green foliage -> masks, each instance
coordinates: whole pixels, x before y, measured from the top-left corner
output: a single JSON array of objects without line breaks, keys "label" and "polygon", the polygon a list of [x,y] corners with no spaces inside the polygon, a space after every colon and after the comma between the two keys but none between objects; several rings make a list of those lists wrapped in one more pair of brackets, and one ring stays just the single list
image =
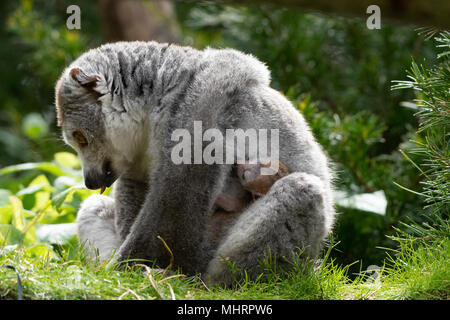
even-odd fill
[{"label": "green foliage", "polygon": [[425,160],[419,165],[413,163],[425,178],[422,183],[424,190],[420,194],[426,199],[427,207],[431,207],[435,211],[449,217],[450,211],[450,95],[449,89],[450,85],[450,32],[441,32],[435,39],[438,44],[437,47],[445,50],[437,56],[441,62],[433,68],[427,69],[413,61],[411,69],[408,74],[409,81],[398,81],[392,88],[397,89],[413,88],[418,96],[416,100],[417,116],[420,122],[418,133],[421,139],[412,141],[416,145],[409,153],[421,155]]},{"label": "green foliage", "polygon": [[386,260],[385,276],[384,280],[386,285],[390,286],[392,290],[386,293],[385,298],[404,299],[443,299],[448,300],[450,297],[450,284],[448,280],[450,277],[450,227],[447,219],[443,219],[437,215],[433,215],[432,219],[421,225],[414,223],[405,225],[407,231],[397,229],[398,235],[392,237],[399,245]]},{"label": "green foliage", "polygon": [[[404,225],[404,230],[397,229],[398,234],[391,238],[399,243],[399,249],[395,251],[397,258],[388,260],[391,266],[389,270],[391,279],[406,279],[406,288],[409,298],[449,298],[450,287],[448,280],[450,276],[448,267],[450,262],[450,226],[449,222],[450,214],[450,145],[449,141],[450,117],[450,95],[449,91],[450,83],[450,35],[449,31],[443,31],[434,38],[437,45],[443,52],[438,54],[439,64],[431,68],[420,67],[414,60],[408,75],[409,81],[395,81],[394,89],[414,89],[418,95],[415,101],[416,114],[420,122],[417,139],[413,141],[415,147],[410,150],[410,154],[418,154],[422,156],[422,162],[413,161],[404,151],[403,153],[425,179],[422,181],[423,191],[408,190],[424,198],[426,206],[431,212],[420,221],[412,221]],[[419,272],[427,275],[422,277],[414,277]]]},{"label": "green foliage", "polygon": [[[415,170],[397,151],[387,154],[376,155],[377,147],[384,142],[383,133],[387,129],[380,117],[367,111],[362,111],[355,114],[341,115],[320,110],[318,103],[311,101],[310,95],[303,95],[296,99],[288,92],[287,94],[304,116],[310,125],[316,137],[324,148],[332,162],[336,174],[335,183],[337,190],[335,198],[339,214],[335,229],[336,239],[341,242],[333,254],[341,264],[349,264],[359,260],[360,264],[353,265],[352,271],[356,273],[372,264],[379,264],[385,257],[385,253],[376,247],[395,247],[395,242],[385,236],[396,233],[392,226],[408,216],[413,216],[422,203],[416,196],[404,190],[398,188],[392,181],[400,181],[410,188],[414,187],[418,182]],[[383,208],[386,204],[385,210],[371,210],[363,208],[377,207]],[[404,146],[409,149],[409,144]]]},{"label": "green foliage", "polygon": [[[68,1],[21,0],[23,1],[1,2],[0,7],[3,22],[0,26],[0,35],[3,45],[0,54],[2,70],[7,76],[0,89],[0,133],[2,137],[0,141],[0,150],[3,154],[0,158],[0,166],[21,162],[48,160],[58,151],[63,148],[55,134],[54,92],[53,88],[58,76],[66,66],[89,47],[100,43],[100,39],[96,31],[92,32],[92,23],[86,22],[83,26],[83,32],[75,30],[68,30],[65,25],[66,14],[65,9],[72,2]],[[83,17],[89,17],[95,7],[87,6],[83,13]],[[77,1],[81,4],[89,1]]]},{"label": "green foliage", "polygon": [[[35,4],[30,0],[23,0],[20,7],[9,17],[8,22],[9,29],[20,37],[29,50],[29,52],[26,56],[28,61],[27,66],[33,70],[40,80],[50,84],[53,84],[61,72],[61,68],[71,61],[84,51],[86,44],[79,31],[72,31],[67,29],[64,23],[58,23],[59,21],[53,17],[46,18],[38,11],[34,8],[39,7],[40,3]],[[55,28],[56,24],[60,27]]]},{"label": "green foliage", "polygon": [[23,171],[31,171],[32,175],[31,182],[29,176],[24,176],[23,184],[10,189],[0,189],[0,246],[8,250],[14,248],[26,248],[27,252],[41,258],[47,256],[58,258],[54,245],[61,245],[70,253],[70,248],[76,246],[76,227],[74,221],[81,202],[94,192],[84,188],[79,159],[71,153],[63,152],[55,154],[53,162],[27,163],[0,168],[0,176],[7,175],[14,175],[18,178]]},{"label": "green foliage", "polygon": [[23,122],[22,128],[26,136],[30,138],[30,139],[37,140],[43,137],[48,134],[49,131],[49,127],[47,123],[42,117],[40,114],[36,113],[30,113],[24,117]]},{"label": "green foliage", "polygon": [[[327,152],[331,160],[334,161],[338,174],[336,181],[339,187],[345,187],[350,190],[360,192],[373,192],[377,186],[377,180],[384,181],[389,174],[383,167],[382,161],[375,157],[367,158],[375,145],[384,141],[382,134],[386,129],[379,117],[366,111],[362,111],[355,114],[341,116],[336,113],[324,112],[319,111],[317,103],[312,103],[309,95],[299,101],[298,108],[303,114],[312,128],[315,135],[323,147]],[[378,181],[378,188],[380,184]]]}]

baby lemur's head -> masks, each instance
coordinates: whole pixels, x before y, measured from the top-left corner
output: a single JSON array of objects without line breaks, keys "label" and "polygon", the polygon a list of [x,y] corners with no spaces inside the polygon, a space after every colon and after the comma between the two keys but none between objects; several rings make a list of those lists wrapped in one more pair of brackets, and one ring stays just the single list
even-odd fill
[{"label": "baby lemur's head", "polygon": [[110,186],[123,172],[130,162],[131,152],[128,148],[131,142],[126,142],[128,135],[124,130],[127,126],[126,120],[120,119],[114,111],[114,104],[119,104],[108,89],[108,77],[100,72],[92,70],[88,67],[84,68],[80,67],[69,67],[64,71],[55,88],[57,121],[61,128],[64,141],[74,149],[81,158],[85,183],[86,187],[90,189],[104,189]]}]

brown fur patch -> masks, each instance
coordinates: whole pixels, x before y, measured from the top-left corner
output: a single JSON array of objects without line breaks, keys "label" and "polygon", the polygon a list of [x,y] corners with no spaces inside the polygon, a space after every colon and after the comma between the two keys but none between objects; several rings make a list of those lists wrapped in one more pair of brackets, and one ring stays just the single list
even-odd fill
[{"label": "brown fur patch", "polygon": [[79,75],[80,69],[78,68],[75,68],[71,69],[71,70],[69,74],[74,80],[78,81],[77,78],[78,73]]},{"label": "brown fur patch", "polygon": [[63,103],[61,94],[62,80],[61,78],[57,83],[55,87],[55,102],[56,112],[57,122],[57,126],[62,126],[63,120],[63,111],[62,107]]}]

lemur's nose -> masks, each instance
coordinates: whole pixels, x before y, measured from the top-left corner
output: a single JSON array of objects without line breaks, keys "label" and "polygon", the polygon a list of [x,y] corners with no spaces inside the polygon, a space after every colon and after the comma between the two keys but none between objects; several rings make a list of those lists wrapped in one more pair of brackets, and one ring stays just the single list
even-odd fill
[{"label": "lemur's nose", "polygon": [[101,170],[97,170],[93,169],[90,170],[85,173],[85,184],[87,188],[92,189],[98,189],[111,186],[114,181],[115,181],[117,177],[113,168],[111,161],[107,160],[103,163]]},{"label": "lemur's nose", "polygon": [[88,189],[92,189],[93,190],[101,188],[102,186],[101,180],[98,174],[97,174],[92,171],[89,171],[85,176],[85,185]]}]

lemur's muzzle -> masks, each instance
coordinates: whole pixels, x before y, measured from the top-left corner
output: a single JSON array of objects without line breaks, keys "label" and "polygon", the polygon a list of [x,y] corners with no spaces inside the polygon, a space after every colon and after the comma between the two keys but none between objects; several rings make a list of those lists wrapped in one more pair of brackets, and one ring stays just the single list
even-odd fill
[{"label": "lemur's muzzle", "polygon": [[85,177],[85,184],[87,188],[93,190],[97,189],[101,189],[102,194],[106,188],[111,186],[117,178],[117,177],[111,165],[111,161],[106,161],[102,167],[102,171],[94,170],[90,170],[86,172]]}]

